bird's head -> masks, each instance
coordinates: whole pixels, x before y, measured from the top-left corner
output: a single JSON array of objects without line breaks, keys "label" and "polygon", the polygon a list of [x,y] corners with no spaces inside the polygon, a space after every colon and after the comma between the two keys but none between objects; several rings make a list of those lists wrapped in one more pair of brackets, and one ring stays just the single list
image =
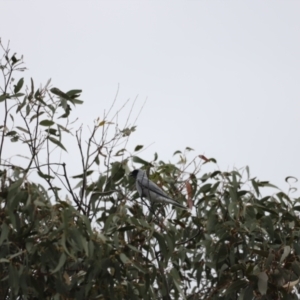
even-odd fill
[{"label": "bird's head", "polygon": [[131,177],[132,177],[136,178],[138,174],[139,170],[135,169],[137,170],[133,170],[129,175]]}]

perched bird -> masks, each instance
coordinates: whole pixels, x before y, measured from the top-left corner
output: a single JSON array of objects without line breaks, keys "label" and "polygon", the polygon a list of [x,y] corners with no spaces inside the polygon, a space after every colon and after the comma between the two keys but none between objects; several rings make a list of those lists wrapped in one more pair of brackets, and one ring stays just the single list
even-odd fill
[{"label": "perched bird", "polygon": [[136,169],[129,174],[129,176],[134,177],[136,181],[136,188],[141,198],[146,197],[150,202],[154,202],[166,204],[170,204],[181,208],[183,209],[187,209],[187,208],[171,198],[158,186],[148,178],[145,171],[140,169]]}]

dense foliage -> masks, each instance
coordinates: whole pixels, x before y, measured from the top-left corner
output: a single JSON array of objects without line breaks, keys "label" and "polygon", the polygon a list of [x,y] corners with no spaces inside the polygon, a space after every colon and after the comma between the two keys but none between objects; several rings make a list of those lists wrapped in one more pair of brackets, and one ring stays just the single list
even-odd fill
[{"label": "dense foliage", "polygon": [[[161,161],[155,153],[153,161],[145,161],[140,156],[141,144],[131,151],[125,147],[136,128],[129,121],[122,127],[116,123],[116,115],[96,120],[89,136],[84,138],[82,128],[72,131],[70,117],[72,108],[82,103],[79,90],[63,92],[47,83],[45,87],[36,88],[32,78],[27,87],[23,78],[13,80],[24,70],[22,59],[10,54],[8,47],[2,47],[3,54],[0,64],[3,77],[0,93],[1,116],[0,139],[0,299],[250,299],[296,299],[300,272],[300,242],[299,199],[290,197],[291,189],[286,194],[266,181],[260,181],[250,175],[249,168],[224,172],[216,167],[215,160],[198,154],[194,159],[188,159],[193,151],[189,148],[174,153],[175,163]],[[150,177],[178,201],[191,209],[187,211],[168,206],[153,206],[140,200],[135,190],[134,181],[127,176],[133,166],[146,169]],[[72,160],[78,162],[78,175],[69,176],[69,164],[62,162],[59,155],[72,156]],[[76,140],[79,156],[68,150],[67,138]],[[11,154],[15,148],[19,157]]]}]

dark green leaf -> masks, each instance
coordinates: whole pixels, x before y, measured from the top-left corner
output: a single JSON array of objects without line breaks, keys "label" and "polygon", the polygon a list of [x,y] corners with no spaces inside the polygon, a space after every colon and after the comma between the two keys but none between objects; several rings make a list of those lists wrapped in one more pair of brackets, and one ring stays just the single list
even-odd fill
[{"label": "dark green leaf", "polygon": [[17,270],[15,266],[11,263],[9,266],[9,275],[8,280],[9,278],[9,284],[12,290],[12,294],[16,297],[12,297],[15,299],[17,298],[16,296],[18,295],[19,287],[19,275]]},{"label": "dark green leaf", "polygon": [[242,289],[246,287],[247,287],[248,283],[246,280],[240,279],[241,280],[237,280],[233,282],[232,283],[227,289],[226,291],[226,295],[230,295],[232,293],[236,294],[237,293]]},{"label": "dark green leaf", "polygon": [[200,191],[202,193],[208,193],[209,192],[211,188],[211,184],[209,183],[207,184],[205,184],[201,186]]},{"label": "dark green leaf", "polygon": [[121,149],[117,151],[115,155],[116,156],[120,156],[124,154],[124,151],[126,151],[126,149]]},{"label": "dark green leaf", "polygon": [[66,257],[67,258],[65,253],[63,252],[60,257],[59,261],[55,269],[51,272],[52,274],[57,272],[58,271],[62,268],[66,261]]},{"label": "dark green leaf", "polygon": [[95,171],[92,170],[90,170],[86,172],[78,175],[73,176],[71,177],[75,179],[78,178],[83,178],[85,175],[86,177],[90,175]]},{"label": "dark green leaf", "polygon": [[17,126],[16,127],[16,128],[28,134],[29,134],[29,131],[27,129]]},{"label": "dark green leaf", "polygon": [[146,166],[151,165],[150,163],[144,160],[139,157],[135,156],[132,157],[133,162],[145,165]]},{"label": "dark green leaf", "polygon": [[246,300],[252,300],[254,299],[253,288],[250,284],[249,286],[244,289],[243,292],[243,298],[241,299]]},{"label": "dark green leaf", "polygon": [[71,90],[66,93],[68,96],[73,97],[77,97],[75,98],[79,97],[82,92],[82,90],[76,89],[72,90]]},{"label": "dark green leaf", "polygon": [[24,83],[24,78],[22,78],[18,81],[17,85],[14,86],[14,93],[17,94],[21,89]]},{"label": "dark green leaf", "polygon": [[58,136],[57,131],[57,130],[53,128],[52,128],[45,129],[46,132],[53,135]]},{"label": "dark green leaf", "polygon": [[62,143],[52,137],[49,136],[48,138],[51,142],[55,144],[67,152],[66,148],[64,147]]},{"label": "dark green leaf", "polygon": [[45,174],[39,171],[38,170],[38,175],[43,178],[46,179],[54,179],[55,177]]},{"label": "dark green leaf", "polygon": [[45,113],[43,112],[39,112],[38,114],[34,114],[30,119],[30,123],[31,122],[36,118],[42,115],[43,114]]},{"label": "dark green leaf", "polygon": [[256,183],[255,179],[252,179],[251,182],[254,189],[258,197],[260,194],[257,182]]},{"label": "dark green leaf", "polygon": [[130,263],[131,262],[129,258],[123,253],[121,253],[120,256],[121,261],[125,264]]},{"label": "dark green leaf", "polygon": [[25,93],[17,93],[12,95],[11,94],[10,98],[17,98],[25,95],[23,94]]},{"label": "dark green leaf", "polygon": [[6,133],[6,136],[13,136],[19,134],[15,131],[10,131]]},{"label": "dark green leaf", "polygon": [[0,247],[6,239],[7,239],[9,231],[9,228],[6,223],[3,222],[1,226],[1,230],[0,243]]},{"label": "dark green leaf", "polygon": [[185,150],[188,151],[193,151],[195,150],[189,147],[186,147]]},{"label": "dark green leaf", "polygon": [[31,108],[29,104],[27,104],[26,107],[26,116],[28,116],[31,110]]},{"label": "dark green leaf", "polygon": [[55,124],[53,121],[49,120],[42,120],[39,124],[43,126],[51,126]]},{"label": "dark green leaf", "polygon": [[177,154],[182,154],[182,152],[178,150],[174,152],[173,155],[173,156]]},{"label": "dark green leaf", "polygon": [[51,92],[56,95],[61,97],[62,98],[69,100],[73,99],[70,97],[70,96],[63,92],[59,89],[54,87],[55,88],[50,89]]},{"label": "dark green leaf", "polygon": [[143,145],[137,145],[134,150],[134,151],[138,151],[143,148]]},{"label": "dark green leaf", "polygon": [[167,246],[166,246],[164,238],[158,233],[156,232],[154,232],[153,235],[157,240],[159,245],[159,248],[162,253],[164,256],[165,258],[167,255]]},{"label": "dark green leaf", "polygon": [[259,292],[263,295],[265,295],[267,291],[268,283],[268,277],[266,273],[267,272],[261,272],[257,275],[258,279],[258,286]]},{"label": "dark green leaf", "polygon": [[289,176],[285,178],[285,181],[289,183],[292,178],[293,182],[294,183],[295,183],[299,180],[295,177],[293,176]]},{"label": "dark green leaf", "polygon": [[10,97],[9,94],[2,94],[0,97],[0,102],[3,102],[4,100],[9,98]]},{"label": "dark green leaf", "polygon": [[274,228],[272,220],[273,219],[269,216],[264,216],[263,218],[262,216],[261,222],[261,226],[263,226],[268,233],[271,239],[273,239],[274,235]]},{"label": "dark green leaf", "polygon": [[73,99],[71,100],[70,100],[74,105],[77,104],[83,104],[84,101],[77,99]]}]

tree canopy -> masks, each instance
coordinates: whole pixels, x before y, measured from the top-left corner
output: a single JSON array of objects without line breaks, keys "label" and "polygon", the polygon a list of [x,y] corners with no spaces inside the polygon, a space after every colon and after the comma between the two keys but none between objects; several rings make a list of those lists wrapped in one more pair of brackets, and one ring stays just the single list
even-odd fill
[{"label": "tree canopy", "polygon": [[[300,243],[299,198],[292,197],[293,187],[285,192],[268,182],[252,177],[248,167],[226,171],[218,169],[215,158],[208,158],[187,147],[181,151],[175,151],[172,159],[167,162],[160,160],[156,152],[151,162],[142,158],[143,145],[138,145],[133,149],[127,149],[127,142],[137,128],[129,114],[127,123],[121,126],[117,121],[117,114],[111,114],[113,107],[100,119],[96,119],[88,136],[84,136],[81,126],[75,129],[71,118],[72,110],[83,103],[80,89],[64,91],[50,85],[50,81],[38,88],[33,80],[20,76],[26,71],[22,58],[1,44],[0,69],[2,73],[2,82],[0,86],[0,213],[0,299],[229,299],[298,299],[300,268]],[[152,205],[141,201],[135,189],[134,180],[127,175],[134,166],[146,170],[150,178],[175,199],[191,209],[186,211],[169,205]],[[72,155],[72,160],[78,162],[78,174],[70,175],[70,166],[59,158],[61,151],[66,156]],[[67,139],[74,139],[78,147],[78,156],[68,149]],[[11,149],[17,149],[17,155],[11,155]]]}]

